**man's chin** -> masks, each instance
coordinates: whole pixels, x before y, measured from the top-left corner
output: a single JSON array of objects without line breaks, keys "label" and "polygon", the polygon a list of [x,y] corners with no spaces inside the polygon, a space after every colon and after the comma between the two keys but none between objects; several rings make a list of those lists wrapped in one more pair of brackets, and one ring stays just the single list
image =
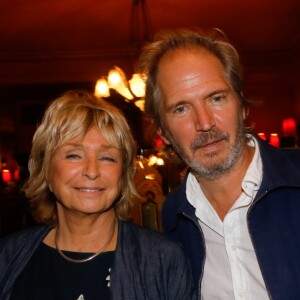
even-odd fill
[{"label": "man's chin", "polygon": [[224,159],[222,159],[219,157],[214,156],[214,157],[207,158],[206,160],[195,160],[189,163],[189,165],[191,169],[193,174],[197,177],[204,178],[208,180],[213,180],[217,179],[221,177],[230,171],[231,167],[229,166],[228,165],[228,160]]}]

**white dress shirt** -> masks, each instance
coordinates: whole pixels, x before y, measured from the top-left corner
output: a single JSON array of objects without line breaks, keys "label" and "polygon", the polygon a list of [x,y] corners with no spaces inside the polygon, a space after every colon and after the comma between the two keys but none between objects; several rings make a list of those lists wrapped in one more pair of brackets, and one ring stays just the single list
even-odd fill
[{"label": "white dress shirt", "polygon": [[246,300],[258,300],[269,299],[248,230],[246,216],[248,210],[254,198],[261,183],[262,177],[262,164],[258,145],[255,139],[251,137],[250,146],[255,147],[255,152],[251,163],[242,182],[242,192],[229,211],[222,222],[218,215],[203,193],[198,182],[193,174],[188,174],[186,193],[188,200],[195,209],[197,217],[205,238],[206,248],[206,257],[203,277],[201,285],[201,299],[208,300],[228,300],[233,299]]}]

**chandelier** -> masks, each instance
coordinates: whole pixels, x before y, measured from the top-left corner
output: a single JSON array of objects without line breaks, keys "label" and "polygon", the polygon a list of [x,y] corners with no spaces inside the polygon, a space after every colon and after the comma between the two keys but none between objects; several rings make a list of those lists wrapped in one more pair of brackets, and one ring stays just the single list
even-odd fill
[{"label": "chandelier", "polygon": [[[131,79],[127,81],[126,75],[121,68],[116,66],[111,69],[106,77],[103,76],[97,80],[95,88],[95,96],[106,97],[110,97],[110,89],[114,90],[121,95],[128,101],[133,101],[135,105],[144,111],[145,83],[145,75],[137,73],[133,74]],[[132,0],[132,11],[130,21],[130,35],[129,39],[131,44],[136,50],[137,54],[144,43],[152,39],[152,30],[149,11],[147,7],[146,0]]]},{"label": "chandelier", "polygon": [[95,95],[99,97],[110,97],[110,89],[114,90],[121,95],[128,101],[133,101],[136,106],[141,110],[144,111],[144,107],[145,99],[144,101],[145,93],[145,77],[141,74],[136,73],[132,75],[132,77],[128,82],[125,74],[121,68],[116,66],[110,70],[107,77],[102,76],[101,78],[97,80],[95,88]]}]

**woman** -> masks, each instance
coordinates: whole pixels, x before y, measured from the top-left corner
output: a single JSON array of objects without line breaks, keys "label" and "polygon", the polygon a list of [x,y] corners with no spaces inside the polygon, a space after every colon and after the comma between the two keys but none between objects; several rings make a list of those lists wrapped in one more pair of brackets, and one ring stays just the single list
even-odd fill
[{"label": "woman", "polygon": [[114,107],[86,92],[70,91],[53,102],[48,108],[43,119],[34,136],[29,165],[30,176],[25,186],[24,191],[29,199],[33,216],[40,225],[9,237],[0,242],[0,299],[6,300],[31,299],[68,299],[72,300],[83,299],[193,299],[194,293],[189,265],[181,249],[175,244],[156,233],[125,222],[132,197],[136,195],[133,180],[135,169],[135,145],[129,128],[122,114]]}]

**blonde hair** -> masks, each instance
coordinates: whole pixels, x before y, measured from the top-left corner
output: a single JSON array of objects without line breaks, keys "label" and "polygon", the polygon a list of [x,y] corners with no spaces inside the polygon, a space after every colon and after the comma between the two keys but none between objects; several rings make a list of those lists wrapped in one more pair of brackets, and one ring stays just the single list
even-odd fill
[{"label": "blonde hair", "polygon": [[47,181],[47,175],[51,158],[57,148],[63,144],[78,136],[84,136],[92,126],[97,129],[109,143],[118,148],[123,157],[123,173],[121,194],[119,198],[115,203],[115,209],[117,217],[121,219],[127,219],[132,198],[137,194],[134,184],[136,150],[136,146],[128,124],[122,113],[115,107],[87,92],[81,91],[69,91],[52,102],[47,109],[42,120],[33,137],[32,148],[29,160],[29,169],[30,175],[23,189],[30,202],[31,213],[37,222],[47,225],[53,225],[57,222],[56,201],[54,195],[50,192]]}]

